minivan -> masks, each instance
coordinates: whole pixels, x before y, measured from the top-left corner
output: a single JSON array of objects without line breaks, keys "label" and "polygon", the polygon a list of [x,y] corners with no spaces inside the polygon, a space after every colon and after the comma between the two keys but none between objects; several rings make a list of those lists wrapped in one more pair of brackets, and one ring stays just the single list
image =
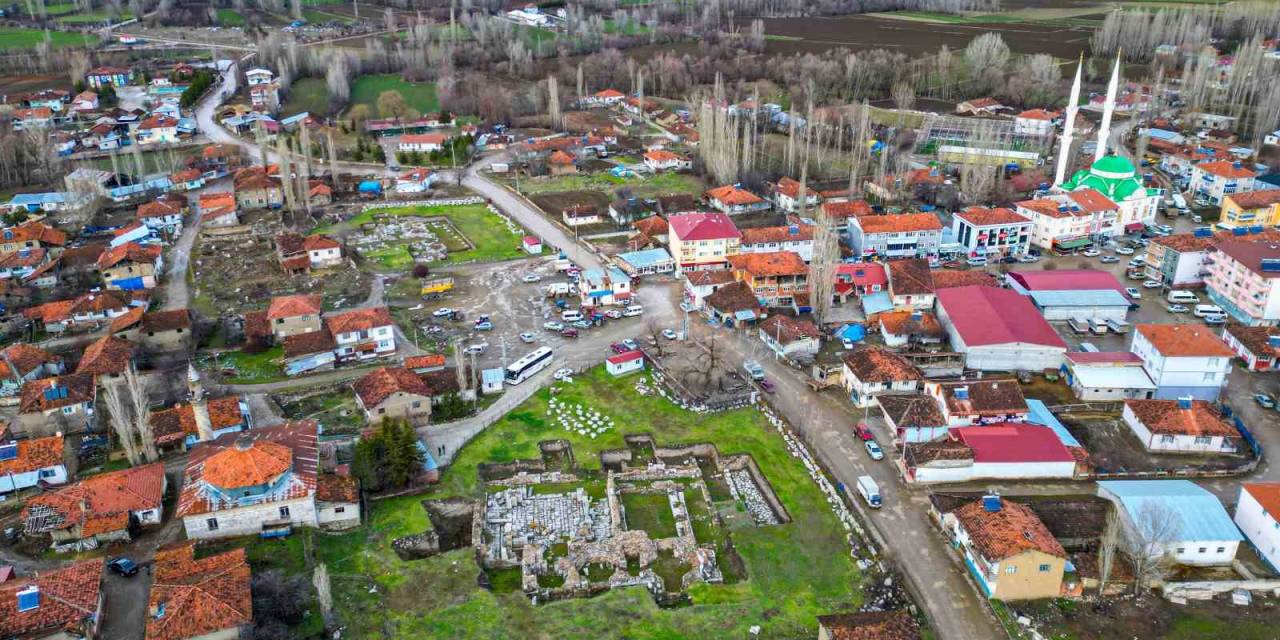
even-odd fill
[{"label": "minivan", "polygon": [[1166,297],[1168,302],[1176,304],[1197,304],[1201,301],[1195,294],[1189,291],[1171,291]]},{"label": "minivan", "polygon": [[629,317],[639,316],[643,314],[644,310],[643,306],[638,304],[634,304],[626,307],[624,310],[622,316]]},{"label": "minivan", "polygon": [[1226,314],[1219,306],[1208,304],[1197,304],[1193,309],[1193,314],[1197,317],[1203,318],[1207,316],[1221,316]]},{"label": "minivan", "polygon": [[582,313],[577,309],[567,309],[562,314],[562,320],[566,322],[574,322],[582,319]]}]

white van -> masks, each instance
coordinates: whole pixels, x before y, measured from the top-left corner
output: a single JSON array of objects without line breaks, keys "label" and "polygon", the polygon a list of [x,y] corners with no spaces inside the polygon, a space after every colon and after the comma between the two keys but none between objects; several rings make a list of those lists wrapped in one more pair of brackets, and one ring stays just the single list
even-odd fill
[{"label": "white van", "polygon": [[1167,298],[1168,302],[1176,304],[1197,304],[1201,301],[1195,294],[1189,291],[1176,290],[1168,293]]},{"label": "white van", "polygon": [[639,304],[634,304],[626,307],[623,312],[623,317],[631,317],[643,315],[644,310],[643,306]]},{"label": "white van", "polygon": [[1207,304],[1197,304],[1193,309],[1193,314],[1197,317],[1203,318],[1207,316],[1222,316],[1226,314],[1221,308],[1215,305]]},{"label": "white van", "polygon": [[882,504],[882,500],[879,490],[878,485],[872,477],[868,475],[858,476],[857,483],[857,489],[859,493],[871,508],[880,508]]},{"label": "white van", "polygon": [[1184,197],[1180,194],[1175,193],[1172,197],[1173,205],[1178,211],[1180,215],[1185,215],[1188,211],[1187,203]]},{"label": "white van", "polygon": [[582,319],[582,315],[579,309],[569,309],[562,312],[562,320],[566,322],[574,322]]}]

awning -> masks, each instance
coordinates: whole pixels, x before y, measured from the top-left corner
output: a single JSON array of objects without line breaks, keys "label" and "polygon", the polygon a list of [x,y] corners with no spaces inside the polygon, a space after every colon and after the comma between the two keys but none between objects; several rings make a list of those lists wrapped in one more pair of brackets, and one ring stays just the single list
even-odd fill
[{"label": "awning", "polygon": [[1083,247],[1092,244],[1091,239],[1084,237],[1055,242],[1055,248],[1060,249],[1074,249]]}]

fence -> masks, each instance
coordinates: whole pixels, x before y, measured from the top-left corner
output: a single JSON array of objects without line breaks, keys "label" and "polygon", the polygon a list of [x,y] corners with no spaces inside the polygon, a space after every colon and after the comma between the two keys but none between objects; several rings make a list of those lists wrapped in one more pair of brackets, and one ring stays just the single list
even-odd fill
[{"label": "fence", "polygon": [[393,208],[407,206],[459,206],[477,204],[484,204],[487,200],[478,196],[461,198],[413,200],[400,200],[396,201],[371,203],[364,206],[363,209]]}]

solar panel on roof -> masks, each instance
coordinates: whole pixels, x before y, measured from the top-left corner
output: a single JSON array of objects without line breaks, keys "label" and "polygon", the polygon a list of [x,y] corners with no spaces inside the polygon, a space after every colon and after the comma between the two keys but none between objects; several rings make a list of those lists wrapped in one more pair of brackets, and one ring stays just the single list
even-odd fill
[{"label": "solar panel on roof", "polygon": [[1265,258],[1261,260],[1261,271],[1271,273],[1280,272],[1280,259],[1272,258]]}]

